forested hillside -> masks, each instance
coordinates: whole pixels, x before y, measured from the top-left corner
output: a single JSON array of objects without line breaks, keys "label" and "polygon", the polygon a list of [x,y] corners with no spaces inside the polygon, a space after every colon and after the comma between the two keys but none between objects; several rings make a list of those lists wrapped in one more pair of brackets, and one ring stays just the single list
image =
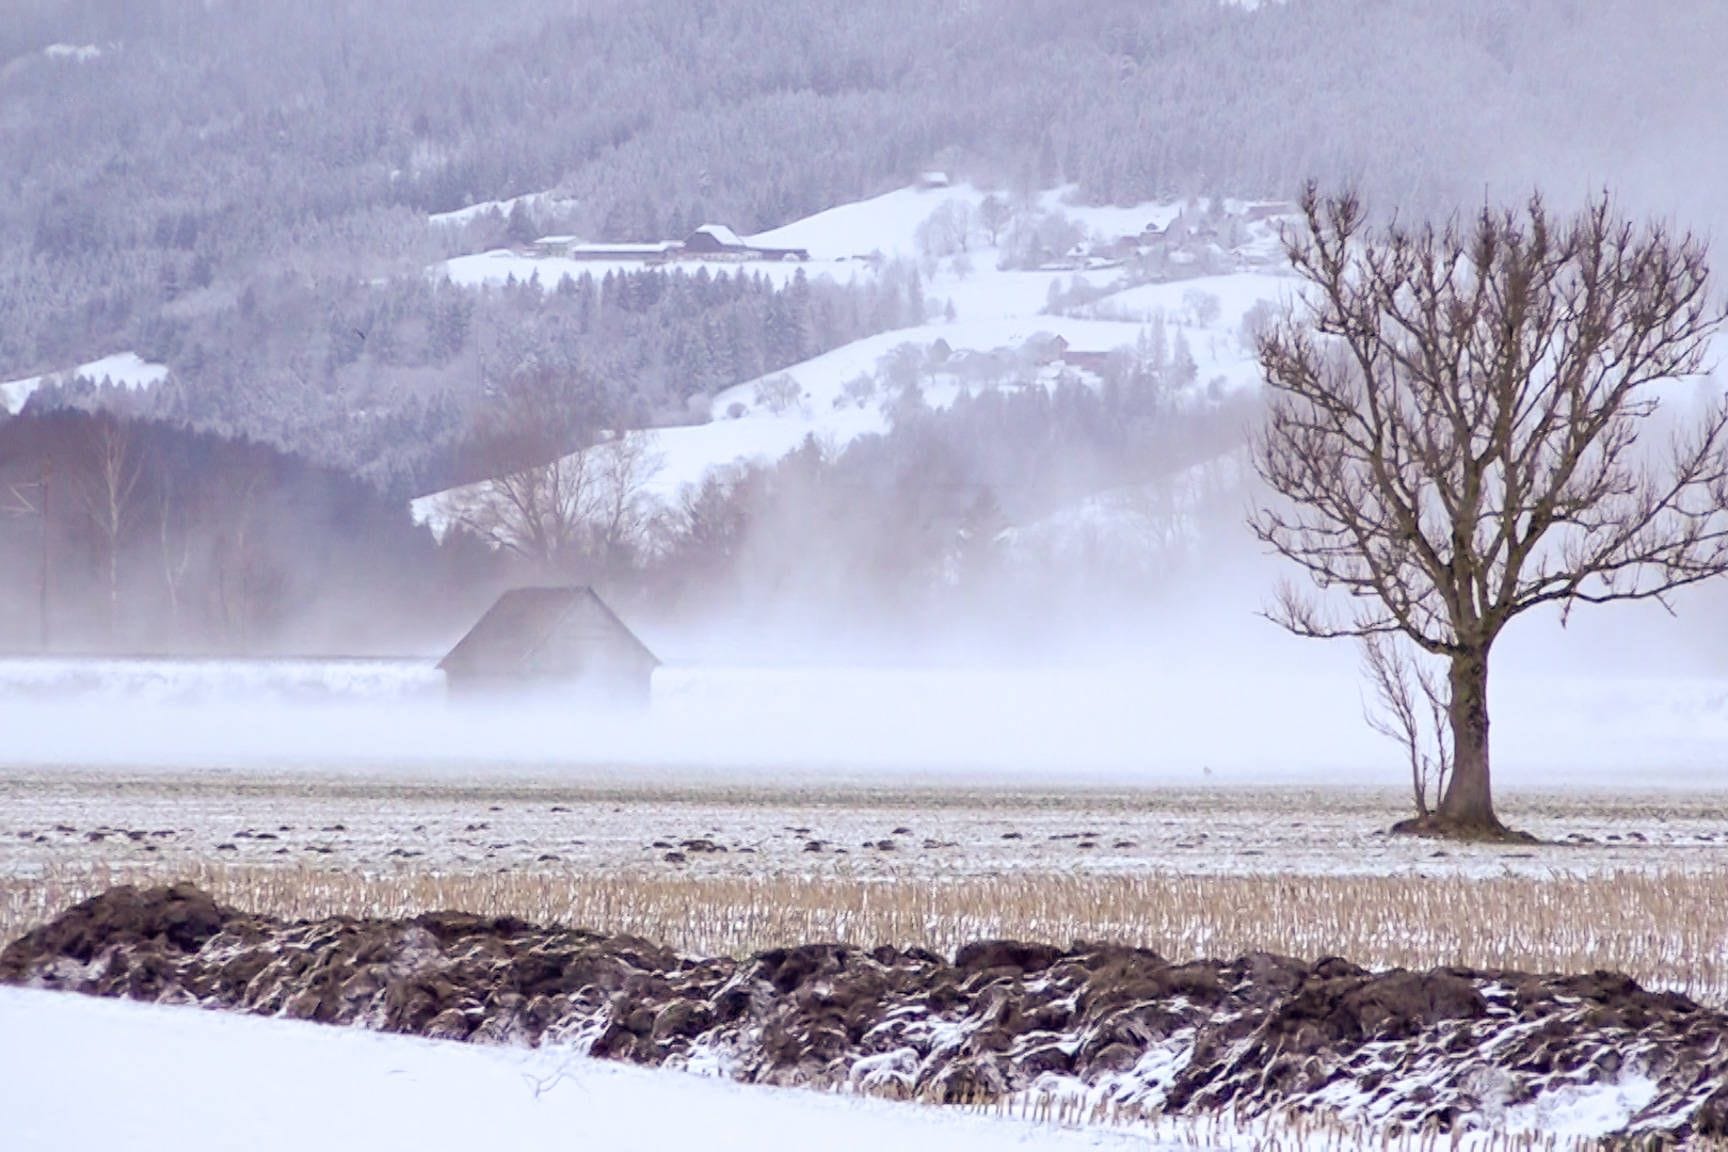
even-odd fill
[{"label": "forested hillside", "polygon": [[[267,438],[400,489],[426,485],[439,467],[427,453],[398,453],[399,440],[450,440],[479,367],[451,346],[453,315],[471,307],[423,284],[423,269],[463,237],[426,226],[426,214],[549,188],[562,193],[560,225],[610,239],[673,237],[707,219],[756,230],[941,168],[1014,187],[1074,182],[1093,200],[1124,202],[1196,191],[1278,195],[1307,178],[1360,181],[1382,203],[1429,207],[1519,191],[1542,177],[1563,194],[1603,181],[1699,220],[1718,216],[1710,182],[1690,175],[1717,165],[1728,109],[1711,93],[1728,17],[1719,6],[1549,0],[1434,5],[1418,0],[1297,0],[1250,9],[1203,0],[1101,0],[1081,6],[1050,0],[759,3],[327,0],[284,6],[181,0],[14,0],[0,33],[0,380],[132,349],[175,370],[170,413]],[[381,317],[396,347],[363,347]]]},{"label": "forested hillside", "polygon": [[[1033,270],[1052,253],[1086,263],[1090,238],[1051,204],[1184,202],[1184,237],[1230,230],[1218,197],[1284,198],[1306,181],[1360,186],[1378,211],[1431,214],[1520,199],[1537,186],[1562,203],[1609,184],[1627,208],[1721,228],[1728,113],[1716,76],[1728,50],[1728,7],[1708,2],[1647,5],[1636,0],[1295,0],[1251,6],[1207,0],[737,0],[308,0],[290,5],[216,0],[11,0],[0,23],[0,379],[29,406],[0,425],[0,468],[12,483],[2,540],[18,604],[3,642],[27,642],[36,544],[125,570],[62,585],[91,639],[123,646],[168,603],[184,644],[251,644],[285,620],[316,629],[333,581],[310,579],[253,623],[225,590],[221,547],[203,544],[218,608],[194,628],[168,560],[169,508],[205,508],[157,493],[101,526],[88,476],[53,516],[32,520],[29,485],[46,451],[71,475],[101,459],[73,408],[134,421],[131,443],[183,454],[161,482],[229,496],[272,468],[295,498],[253,509],[282,539],[335,540],[318,507],[360,508],[391,569],[341,568],[368,603],[404,586],[439,595],[533,574],[494,554],[452,559],[395,513],[410,499],[595,443],[608,431],[702,422],[715,396],[877,333],[953,318],[954,286]],[[1199,496],[1186,469],[1230,452],[1248,419],[1243,396],[1200,398],[1173,356],[1101,365],[1054,383],[1030,363],[940,413],[902,404],[882,435],[700,483],[643,518],[631,546],[578,557],[550,575],[607,580],[667,604],[717,606],[728,592],[770,604],[782,590],[899,602],[1024,584],[1028,561],[1069,564],[1072,528],[1154,476],[1182,506],[1130,517],[1154,525],[1160,565]],[[556,232],[604,242],[678,239],[711,222],[747,235],[908,184],[933,170],[968,188],[978,211],[952,207],[947,241],[883,257],[860,235],[846,276],[698,260],[552,281],[448,277],[446,262]],[[497,435],[499,398],[522,380],[557,380],[565,412],[530,437]],[[1117,288],[1248,266],[1227,238],[1182,266],[1133,266]],[[35,376],[93,362],[134,366],[130,390]],[[1099,286],[1050,283],[1046,311],[1085,309]],[[1089,563],[1131,585],[1143,575],[1091,542]],[[974,279],[967,244],[987,236],[992,265]],[[1252,347],[1252,337],[1196,321],[1208,340]],[[533,442],[536,459],[502,459],[499,446]],[[227,503],[195,532],[219,540]],[[947,302],[925,297],[931,276],[946,277]],[[805,536],[813,521],[834,531],[818,549]],[[502,210],[435,216],[498,201]]]}]

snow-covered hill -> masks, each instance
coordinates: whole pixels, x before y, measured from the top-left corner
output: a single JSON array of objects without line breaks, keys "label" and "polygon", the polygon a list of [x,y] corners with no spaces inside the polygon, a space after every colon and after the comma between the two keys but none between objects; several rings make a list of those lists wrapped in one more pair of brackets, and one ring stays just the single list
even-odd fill
[{"label": "snow-covered hill", "polygon": [[495,213],[502,217],[507,217],[519,202],[527,209],[532,209],[551,200],[554,194],[547,193],[532,193],[508,199],[481,202],[450,211],[432,214],[426,219],[435,226],[459,227],[489,213]]},{"label": "snow-covered hill", "polygon": [[128,351],[108,356],[76,367],[66,371],[19,379],[0,383],[0,406],[13,413],[20,411],[27,400],[37,389],[51,382],[84,379],[98,384],[105,383],[128,389],[144,389],[160,383],[169,375],[169,369],[164,365],[148,362],[134,352]]},{"label": "snow-covered hill", "polygon": [[[1231,202],[1218,206],[1149,203],[1124,208],[1069,204],[1070,189],[1054,190],[1018,207],[970,185],[910,187],[830,209],[745,239],[754,247],[806,250],[809,262],[755,261],[714,265],[711,270],[763,274],[782,282],[799,272],[846,281],[874,274],[885,259],[918,263],[932,320],[924,325],[874,335],[717,395],[706,423],[631,434],[650,441],[661,464],[645,488],[650,497],[667,503],[715,471],[749,463],[772,463],[812,438],[836,449],[863,435],[884,431],[902,390],[874,384],[897,358],[903,371],[915,359],[921,398],[930,407],[944,408],[964,389],[979,390],[1029,378],[1052,382],[1064,373],[1095,382],[1101,359],[1117,350],[1133,350],[1153,327],[1192,360],[1196,383],[1212,390],[1252,387],[1257,373],[1246,328],[1257,307],[1272,307],[1288,297],[1292,282],[1275,263],[1277,215],[1270,207]],[[575,259],[502,250],[457,258],[440,267],[458,284],[537,280],[549,288],[562,277],[650,267],[648,259]],[[1073,243],[1030,268],[1016,231],[1036,228]],[[414,503],[415,518],[441,527],[458,492],[426,496]]]},{"label": "snow-covered hill", "polygon": [[921,385],[922,402],[935,409],[948,407],[963,388],[992,387],[989,365],[978,365],[976,383],[968,383],[966,364],[993,357],[1002,369],[1022,364],[1051,379],[1067,366],[1055,358],[1040,366],[1033,362],[1051,354],[1048,343],[1060,336],[1071,353],[1105,354],[1119,348],[1132,348],[1141,333],[1141,325],[1064,317],[1008,314],[890,331],[860,340],[787,369],[724,391],[712,401],[713,418],[705,424],[656,430],[651,435],[665,462],[651,487],[656,494],[670,498],[686,485],[699,483],[710,470],[746,463],[771,463],[813,437],[826,446],[841,448],[858,436],[885,431],[895,392],[879,385],[864,395],[855,383],[883,371],[884,363],[907,349],[923,362]]},{"label": "snow-covered hill", "polygon": [[[908,257],[918,255],[918,231],[940,207],[950,203],[964,204],[971,213],[978,213],[990,193],[965,183],[948,186],[910,186],[868,199],[841,205],[751,237],[751,242],[765,246],[806,248],[816,257],[840,258],[877,252]],[[1131,206],[1083,206],[1071,202],[1075,189],[1061,188],[1043,192],[1034,207],[1041,212],[1062,213],[1095,236],[1114,237],[1142,233],[1149,225],[1164,228],[1182,212],[1182,205],[1171,203],[1147,203]]]}]

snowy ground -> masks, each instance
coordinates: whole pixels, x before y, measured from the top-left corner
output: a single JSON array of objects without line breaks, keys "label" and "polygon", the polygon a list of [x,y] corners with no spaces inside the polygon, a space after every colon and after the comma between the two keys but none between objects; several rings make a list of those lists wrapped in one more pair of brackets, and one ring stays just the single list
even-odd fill
[{"label": "snowy ground", "polygon": [[[15,874],[69,862],[166,863],[181,859],[378,866],[411,857],[438,866],[488,868],[537,864],[661,868],[666,843],[707,836],[734,851],[690,861],[701,871],[989,874],[1011,870],[1384,872],[1678,867],[1728,865],[1728,683],[1706,677],[1587,677],[1510,671],[1496,682],[1496,779],[1508,818],[1541,834],[1589,836],[1596,844],[1537,852],[1484,848],[1435,859],[1427,846],[1382,835],[1409,803],[1397,751],[1361,722],[1359,686],[1308,658],[1284,668],[1269,643],[1251,661],[1079,668],[662,667],[651,708],[627,715],[580,715],[558,705],[490,710],[447,705],[431,662],[0,661],[0,866]],[[864,847],[893,834],[894,853]]]},{"label": "snowy ground", "polygon": [[700,1149],[704,1152],[787,1152],[941,1148],[950,1152],[1003,1149],[1148,1148],[1145,1134],[1069,1130],[1000,1118],[763,1088],[581,1059],[560,1052],[494,1048],[49,993],[3,989],[0,1003],[0,1143],[10,1152],[104,1149],[110,1152],[178,1152],[189,1147],[257,1152],[366,1152],[605,1147],[612,1152]]},{"label": "snowy ground", "polygon": [[[475,711],[447,707],[429,662],[0,661],[0,875],[29,884],[105,868],[171,875],[213,865],[377,876],[662,877],[941,879],[1140,874],[1504,876],[1728,869],[1728,684],[1709,678],[1570,677],[1524,670],[1497,681],[1497,771],[1508,819],[1539,834],[1590,842],[1530,847],[1437,847],[1383,835],[1408,807],[1394,753],[1362,730],[1355,687],[1328,675],[1300,675],[1257,650],[1252,671],[1240,661],[1081,669],[665,667],[646,713],[606,720],[549,710]],[[788,1146],[946,1148],[1149,1146],[1147,1133],[1073,1132],[996,1119],[755,1089],[576,1060],[562,1053],[456,1046],[285,1023],[0,991],[0,1147],[180,1149],[194,1116],[199,1147],[430,1148],[601,1142],[623,1148]],[[1570,1135],[1610,1129],[1636,1104],[1636,1079],[1508,1110],[1504,1123]],[[1269,1147],[1226,1127],[1154,1135],[1152,1147]],[[1281,1147],[1349,1147],[1343,1142],[1278,1133]],[[669,854],[700,838],[720,850]]]},{"label": "snowy ground", "polygon": [[64,372],[0,382],[0,406],[13,413],[20,411],[31,394],[50,380],[79,378],[133,390],[148,388],[160,383],[168,376],[167,366],[147,362],[133,352],[122,352],[81,365]]},{"label": "snowy ground", "polygon": [[[1136,1127],[1068,1127],[1007,1116],[757,1086],[586,1059],[556,1048],[526,1049],[437,1041],[351,1029],[40,991],[0,990],[0,1133],[9,1152],[99,1148],[125,1152],[213,1148],[323,1152],[596,1146],[614,1150],[856,1150],[1139,1149],[1147,1152],[1239,1148],[1331,1149],[1368,1146],[1370,1134],[1333,1129],[1312,1120],[1237,1127],[1229,1121],[1143,1123]],[[1653,1096],[1651,1082],[1631,1072],[1617,1082],[1566,1088],[1496,1112],[1498,1133],[1466,1133],[1447,1140],[1451,1148],[1506,1148],[1506,1133],[1534,1133],[1550,1149],[1616,1130]],[[1432,1136],[1406,1141],[1371,1139],[1382,1148],[1434,1147]]]},{"label": "snowy ground", "polygon": [[[942,204],[958,201],[975,213],[988,193],[964,183],[942,187],[907,187],[861,201],[841,205],[748,238],[758,246],[806,248],[814,257],[837,258],[879,252],[889,256],[916,257],[918,230]],[[1075,191],[1072,187],[1048,190],[1039,197],[1038,209],[1065,214],[1093,236],[1112,237],[1138,234],[1149,225],[1166,226],[1181,212],[1181,206],[1173,203],[1146,203],[1129,206],[1091,206],[1068,202]],[[974,244],[972,252],[989,251]]]},{"label": "snowy ground", "polygon": [[[409,867],[455,872],[511,871],[737,877],[994,877],[1020,874],[1117,875],[1164,872],[1200,875],[1548,875],[1640,870],[1728,870],[1728,794],[1540,791],[1505,798],[1502,814],[1516,825],[1551,838],[1589,837],[1590,843],[1525,846],[1436,846],[1385,832],[1408,813],[1408,796],[1395,788],[1165,786],[1116,789],[968,785],[890,776],[879,782],[772,781],[758,773],[708,774],[580,769],[528,780],[472,763],[461,779],[411,781],[361,772],[339,778],[287,772],[263,774],[33,770],[0,773],[0,875],[35,876],[102,866],[171,870],[203,864],[379,870]],[[692,840],[713,844],[711,852],[683,853]]]},{"label": "snowy ground", "polygon": [[486,201],[450,211],[428,215],[428,222],[435,226],[452,227],[461,227],[488,213],[494,213],[502,218],[508,216],[519,202],[526,208],[532,209],[547,205],[556,206],[559,197],[553,192],[542,192],[501,200]]}]

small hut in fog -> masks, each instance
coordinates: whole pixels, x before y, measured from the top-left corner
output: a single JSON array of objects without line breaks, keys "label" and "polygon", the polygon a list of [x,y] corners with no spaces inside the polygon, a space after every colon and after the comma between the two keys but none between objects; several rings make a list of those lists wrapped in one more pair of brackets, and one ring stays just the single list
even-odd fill
[{"label": "small hut in fog", "polygon": [[453,697],[567,696],[573,703],[643,705],[649,702],[652,673],[660,662],[589,586],[519,588],[505,593],[438,665],[445,673],[448,690]]}]

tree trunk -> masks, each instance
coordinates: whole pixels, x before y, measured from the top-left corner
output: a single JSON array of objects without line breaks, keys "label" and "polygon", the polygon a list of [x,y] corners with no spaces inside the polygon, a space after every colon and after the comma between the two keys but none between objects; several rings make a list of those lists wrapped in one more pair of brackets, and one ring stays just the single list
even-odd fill
[{"label": "tree trunk", "polygon": [[110,538],[108,545],[107,566],[107,578],[108,588],[106,622],[107,641],[111,651],[114,644],[117,623],[119,598],[118,589],[118,540],[116,536]]},{"label": "tree trunk", "polygon": [[50,540],[50,501],[52,477],[52,467],[50,458],[44,457],[41,468],[40,540],[39,605],[40,650],[47,653],[51,646],[50,602],[51,584]]},{"label": "tree trunk", "polygon": [[1451,778],[1438,810],[1440,821],[1464,831],[1499,831],[1502,827],[1494,812],[1491,791],[1488,699],[1488,654],[1485,649],[1452,657],[1449,675],[1450,698],[1449,715],[1453,746],[1453,766]]}]

